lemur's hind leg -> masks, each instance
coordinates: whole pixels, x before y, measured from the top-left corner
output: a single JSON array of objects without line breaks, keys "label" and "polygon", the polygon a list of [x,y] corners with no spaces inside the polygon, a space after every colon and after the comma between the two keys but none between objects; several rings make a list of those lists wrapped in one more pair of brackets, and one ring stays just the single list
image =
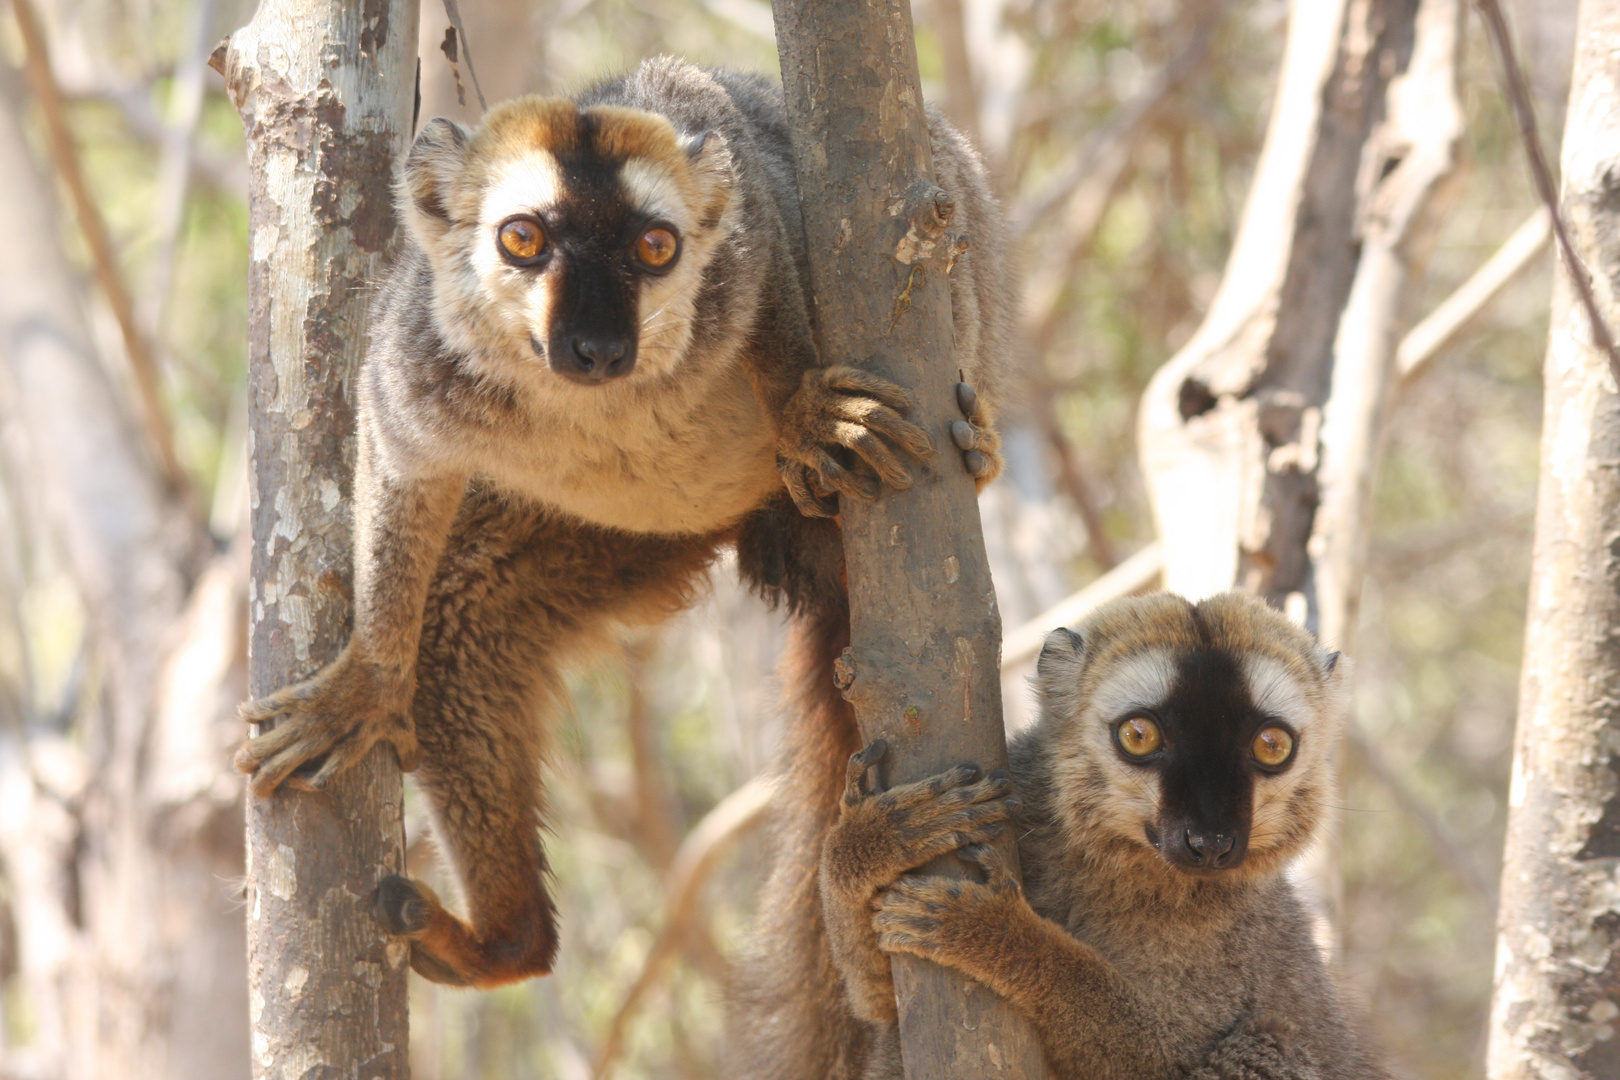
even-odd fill
[{"label": "lemur's hind leg", "polygon": [[411,939],[413,968],[434,982],[490,987],[550,972],[557,946],[556,912],[547,887],[548,866],[540,835],[544,804],[541,774],[552,718],[563,694],[559,663],[599,645],[615,623],[657,621],[686,606],[716,546],[712,540],[617,533],[474,491],[461,510],[426,605],[412,713],[424,755],[415,780],[431,802],[437,834],[466,896],[467,918],[452,914],[427,887],[403,877],[388,877],[378,890],[377,914],[387,930]]}]

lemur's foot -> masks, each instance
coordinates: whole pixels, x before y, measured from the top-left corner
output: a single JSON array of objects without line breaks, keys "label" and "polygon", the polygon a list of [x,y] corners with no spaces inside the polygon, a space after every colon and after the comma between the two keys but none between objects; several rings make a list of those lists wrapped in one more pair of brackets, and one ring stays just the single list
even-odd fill
[{"label": "lemur's foot", "polygon": [[1011,798],[1012,780],[1004,770],[983,775],[973,764],[963,764],[921,782],[875,792],[866,785],[866,771],[882,760],[887,744],[878,739],[850,759],[840,814],[823,845],[822,872],[824,881],[843,892],[870,894],[909,870],[968,845],[987,843],[1001,835],[1015,802]]},{"label": "lemur's foot", "polygon": [[835,494],[864,499],[875,499],[883,486],[903,491],[913,480],[905,459],[923,459],[934,452],[928,433],[902,416],[914,404],[907,390],[881,377],[853,367],[835,366],[806,371],[799,389],[788,399],[780,419],[777,460],[786,488],[801,512],[808,516],[835,516],[837,509]]},{"label": "lemur's foot", "polygon": [[872,924],[882,951],[908,953],[961,969],[968,966],[965,958],[994,949],[997,939],[1025,911],[1021,888],[1000,851],[977,843],[959,850],[959,857],[978,866],[985,876],[984,882],[961,878],[907,876],[899,878],[877,894]]},{"label": "lemur's foot", "polygon": [[980,491],[998,476],[1003,467],[999,437],[992,425],[988,412],[982,405],[974,388],[966,382],[956,384],[956,401],[966,420],[954,420],[950,425],[951,439],[962,453],[965,468],[974,478]]},{"label": "lemur's foot", "polygon": [[380,881],[373,911],[386,932],[411,941],[411,965],[423,978],[442,984],[486,989],[550,973],[557,948],[556,924],[549,907],[511,920],[503,932],[492,932],[483,939],[465,922],[447,910],[428,886],[401,875],[388,875]]},{"label": "lemur's foot", "polygon": [[372,663],[349,660],[346,654],[308,680],[242,705],[238,711],[243,720],[258,724],[274,722],[274,728],[244,743],[233,759],[236,769],[250,775],[254,794],[267,797],[284,782],[303,790],[319,790],[338,774],[355,764],[378,742],[390,742],[397,751],[402,769],[413,770],[422,756],[409,714],[409,697],[399,691],[400,679],[391,678]]}]

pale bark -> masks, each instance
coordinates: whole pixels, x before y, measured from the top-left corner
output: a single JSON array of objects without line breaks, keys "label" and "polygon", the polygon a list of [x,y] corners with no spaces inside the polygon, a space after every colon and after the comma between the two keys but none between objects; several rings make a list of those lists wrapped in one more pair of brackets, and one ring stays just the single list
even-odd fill
[{"label": "pale bark", "polygon": [[[1620,898],[1614,889],[1620,849],[1620,494],[1620,392],[1562,264],[1556,278],[1545,372],[1544,425],[1539,497],[1501,894],[1496,982],[1487,1065],[1490,1080],[1609,1078],[1620,1073],[1620,990]],[[1620,163],[1620,1],[1582,0],[1562,162],[1562,209],[1574,247],[1592,274],[1598,307],[1611,326],[1620,321],[1620,223],[1614,198]]]},{"label": "pale bark", "polygon": [[[391,178],[411,136],[417,27],[415,0],[378,0],[361,5],[315,0],[265,0],[251,22],[215,54],[246,128],[250,168],[249,325],[252,566],[249,690],[257,697],[309,674],[336,655],[347,634],[351,575],[348,489],[353,457],[353,382],[364,348],[371,287],[386,267],[395,234]],[[406,946],[385,936],[373,916],[376,882],[384,874],[404,872],[401,782],[396,758],[387,751],[372,754],[320,793],[282,792],[249,805],[248,937],[254,1075],[274,1078],[318,1075],[359,1079],[407,1076]]]},{"label": "pale bark", "polygon": [[[1457,0],[1428,1],[1385,0],[1357,3],[1302,0],[1292,6],[1287,47],[1268,136],[1231,258],[1211,310],[1195,336],[1153,379],[1143,399],[1139,430],[1143,465],[1166,556],[1166,587],[1194,598],[1239,585],[1295,613],[1314,630],[1345,634],[1358,590],[1367,485],[1416,224],[1451,163],[1459,121],[1452,87],[1460,10]],[[1331,600],[1321,596],[1320,558],[1329,552],[1336,562],[1329,572]],[[1323,602],[1334,608],[1324,625]]]},{"label": "pale bark", "polygon": [[[917,780],[964,759],[999,768],[1005,758],[998,667],[1000,628],[971,479],[960,465],[947,425],[960,415],[954,396],[950,302],[943,262],[950,203],[932,181],[931,152],[923,114],[910,10],[905,0],[859,5],[780,0],[773,6],[808,247],[818,346],[823,356],[858,362],[912,390],[918,403],[911,418],[928,430],[942,453],[926,465],[912,488],[866,504],[844,499],[841,508],[850,595],[852,642],[838,674],[865,737],[888,739],[887,777],[896,784]],[[1006,1002],[940,967],[909,957],[893,958],[903,1056],[908,1077],[1034,1077],[1045,1073],[1032,1028]],[[910,229],[931,240],[938,254],[903,263],[896,254]]]}]

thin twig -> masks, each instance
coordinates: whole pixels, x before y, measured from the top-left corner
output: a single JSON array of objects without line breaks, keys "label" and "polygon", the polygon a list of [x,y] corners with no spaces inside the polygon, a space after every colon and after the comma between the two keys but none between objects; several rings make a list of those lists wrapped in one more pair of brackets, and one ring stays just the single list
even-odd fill
[{"label": "thin twig", "polygon": [[1418,377],[1427,367],[1488,304],[1532,262],[1551,236],[1550,216],[1545,208],[1539,208],[1474,273],[1405,335],[1396,350],[1398,389],[1403,389]]},{"label": "thin twig", "polygon": [[62,95],[51,70],[48,48],[32,0],[11,0],[25,52],[25,66],[29,83],[43,115],[51,158],[71,196],[80,228],[90,252],[95,277],[118,322],[142,407],[146,430],[159,458],[168,485],[176,494],[188,491],[188,480],[176,453],[170,421],[162,399],[157,368],[145,338],[137,325],[133,301],[120,273],[110,237],[99,211],[89,192],[78,152],[68,124]]},{"label": "thin twig", "polygon": [[487,111],[487,104],[477,77],[471,53],[469,40],[462,21],[457,0],[443,0],[445,11],[458,37],[461,54],[465,60],[469,76],[472,83],[482,111]]},{"label": "thin twig", "polygon": [[1607,356],[1616,383],[1620,386],[1620,351],[1598,306],[1590,274],[1573,247],[1560,207],[1557,187],[1543,153],[1536,116],[1505,18],[1497,0],[1475,0],[1495,46],[1503,71],[1503,80],[1516,116],[1522,143],[1537,192],[1552,216],[1551,224],[1567,269],[1587,315],[1594,342]]},{"label": "thin twig", "polygon": [[[1223,0],[1197,13],[1186,43],[1133,98],[1120,106],[1104,125],[1093,131],[1071,157],[1071,163],[1037,193],[1025,199],[1011,212],[1014,234],[1023,243],[1038,244],[1042,253],[1037,265],[1053,268],[1045,273],[1029,275],[1030,338],[1036,357],[1049,353],[1068,314],[1062,302],[1065,285],[1076,277],[1086,260],[1107,211],[1131,173],[1132,150],[1163,102],[1204,64],[1222,18],[1233,5],[1231,0]],[[1043,218],[1065,203],[1069,206],[1061,240],[1038,233]]]},{"label": "thin twig", "polygon": [[1130,142],[1134,134],[1167,96],[1200,67],[1207,54],[1216,29],[1236,0],[1218,0],[1195,23],[1190,36],[1183,48],[1156,72],[1133,98],[1121,105],[1105,124],[1093,130],[1071,156],[1068,164],[1034,194],[1020,201],[1010,214],[1013,235],[1026,238],[1042,218],[1059,207],[1107,161],[1111,150],[1121,144]]},{"label": "thin twig", "polygon": [[1073,625],[1104,603],[1150,587],[1164,570],[1165,560],[1162,543],[1154,541],[1064,600],[1004,636],[1001,665],[1003,672],[1038,656],[1047,634],[1056,627]]},{"label": "thin twig", "polygon": [[185,227],[185,214],[190,194],[191,161],[205,95],[209,37],[217,0],[196,0],[191,16],[188,41],[169,89],[169,121],[164,125],[158,179],[156,258],[147,276],[145,301],[146,321],[156,335],[162,332],[169,306],[178,249]]},{"label": "thin twig", "polygon": [[613,1018],[592,1067],[592,1080],[606,1080],[622,1050],[629,1024],[644,997],[661,974],[688,929],[699,894],[720,857],[729,845],[762,820],[774,793],[771,781],[757,776],[720,801],[686,836],[672,861],[665,885],[666,913],[665,923],[647,954],[640,971]]},{"label": "thin twig", "polygon": [[1059,482],[1079,514],[1087,533],[1087,546],[1104,571],[1112,570],[1120,561],[1117,551],[1107,535],[1102,513],[1089,479],[1072,442],[1063,429],[1053,402],[1057,395],[1054,387],[1048,386],[1036,395],[1035,419],[1057,459]]}]

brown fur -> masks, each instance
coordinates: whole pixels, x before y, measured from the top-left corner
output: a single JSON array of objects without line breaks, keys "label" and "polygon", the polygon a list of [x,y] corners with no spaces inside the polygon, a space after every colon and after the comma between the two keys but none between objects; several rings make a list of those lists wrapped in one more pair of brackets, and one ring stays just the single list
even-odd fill
[{"label": "brown fur", "polygon": [[[1094,1080],[1373,1080],[1384,1076],[1348,1022],[1312,937],[1310,921],[1281,870],[1307,844],[1329,789],[1327,759],[1346,705],[1348,662],[1329,657],[1305,633],[1254,599],[1227,593],[1195,605],[1168,594],[1116,602],[1092,615],[1077,638],[1063,630],[1049,638],[1037,678],[1043,717],[1011,747],[1011,773],[981,776],[969,766],[890,791],[871,791],[864,778],[883,752],[876,744],[849,758],[838,818],[822,815],[785,837],[782,859],[795,873],[774,875],[764,895],[754,980],[768,963],[775,986],[797,989],[787,1003],[742,993],[732,1003],[729,1076],[887,1080],[900,1077],[895,1006],[886,953],[904,952],[928,958],[980,981],[1019,1007],[1033,1021],[1055,1077]],[[1141,688],[1173,685],[1190,653],[1213,647],[1243,658],[1242,678],[1266,714],[1284,717],[1299,734],[1290,769],[1256,781],[1254,802],[1274,797],[1302,818],[1301,828],[1266,831],[1240,866],[1215,872],[1184,873],[1148,842],[1140,816],[1157,804],[1131,791],[1132,782],[1158,783],[1091,733],[1111,730],[1110,701],[1142,701]],[[908,870],[957,848],[982,871],[982,880],[905,876]],[[817,744],[789,747],[788,776],[804,767],[820,778],[815,799],[834,783],[824,760],[833,748],[822,733]],[[989,843],[1010,820],[1015,828],[1026,886],[1021,889]]]},{"label": "brown fur", "polygon": [[[242,707],[245,720],[275,725],[246,744],[236,758],[261,797],[286,784],[317,790],[381,742],[391,744],[425,793],[468,909],[459,917],[423,885],[399,876],[379,881],[377,907],[383,926],[410,941],[415,970],[436,982],[486,987],[549,972],[558,940],[541,835],[547,719],[560,706],[562,665],[603,649],[619,625],[658,622],[690,603],[717,551],[734,543],[747,581],[801,618],[793,662],[806,689],[805,715],[824,720],[833,768],[851,751],[829,675],[846,623],[835,497],[864,497],[909,482],[909,463],[930,450],[928,436],[904,418],[911,396],[885,379],[817,357],[805,295],[805,245],[779,91],[753,77],[703,71],[664,57],[571,100],[528,98],[500,106],[472,133],[440,119],[423,125],[399,183],[408,240],[382,294],[359,384],[354,635],[339,659],[309,680]],[[990,421],[1012,306],[1001,261],[998,218],[973,151],[935,120],[935,163],[979,244],[952,274],[957,366],[980,388],[963,461],[983,483],[999,468]],[[535,219],[557,246],[545,263],[513,264],[494,248],[499,223],[517,214]],[[634,363],[607,378],[567,366],[582,329],[635,343]],[[653,220],[678,233],[680,258],[656,274],[638,271],[625,240]],[[822,830],[835,799],[805,792]]]}]

